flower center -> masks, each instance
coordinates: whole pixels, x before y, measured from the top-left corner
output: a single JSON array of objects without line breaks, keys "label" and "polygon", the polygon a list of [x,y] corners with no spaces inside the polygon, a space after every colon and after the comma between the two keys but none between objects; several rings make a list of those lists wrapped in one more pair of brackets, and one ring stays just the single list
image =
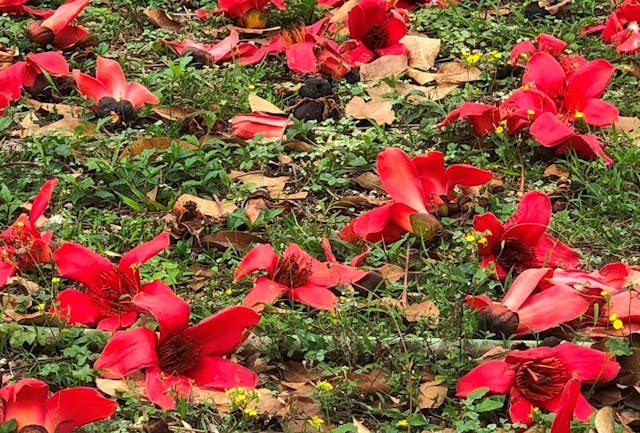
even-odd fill
[{"label": "flower center", "polygon": [[101,117],[105,117],[112,116],[114,119],[114,123],[118,123],[121,121],[126,122],[133,119],[134,111],[133,107],[130,101],[124,100],[117,101],[114,97],[106,96],[101,98],[98,104],[97,114]]},{"label": "flower center", "polygon": [[522,395],[532,402],[538,404],[549,400],[561,394],[567,382],[570,378],[562,361],[554,356],[537,360],[527,361],[518,366],[515,373],[515,384]]},{"label": "flower center", "polygon": [[634,33],[638,33],[640,31],[640,27],[637,21],[632,21],[628,24],[627,29],[630,31]]},{"label": "flower center", "polygon": [[535,252],[519,238],[511,237],[503,241],[498,247],[498,251],[494,251],[497,257],[497,261],[506,271],[512,268],[518,273],[535,266]]},{"label": "flower center", "polygon": [[297,254],[292,254],[280,259],[277,264],[272,277],[273,281],[291,288],[302,286],[307,282],[312,272],[311,264],[308,262],[299,262],[301,260]]},{"label": "flower center", "polygon": [[373,25],[367,32],[363,38],[362,41],[366,47],[372,50],[379,49],[387,46],[387,41],[388,37],[387,33],[383,27],[379,25]]},{"label": "flower center", "polygon": [[22,427],[17,433],[48,433],[46,428],[42,426],[38,425],[30,424],[32,425],[27,425]]},{"label": "flower center", "polygon": [[200,354],[201,349],[199,341],[192,337],[187,336],[183,334],[178,334],[172,336],[160,344],[157,348],[157,352],[160,368],[166,373],[172,375],[179,375],[194,367]]},{"label": "flower center", "polygon": [[281,38],[286,47],[296,43],[300,43],[305,41],[307,32],[304,23],[299,23],[287,29],[284,29],[281,33]]},{"label": "flower center", "polygon": [[101,315],[108,316],[120,315],[134,310],[135,308],[132,302],[133,297],[139,293],[139,286],[133,279],[118,268],[114,266],[112,269],[103,271],[97,274],[96,279],[96,284],[87,288],[87,292],[92,298],[97,306]]}]

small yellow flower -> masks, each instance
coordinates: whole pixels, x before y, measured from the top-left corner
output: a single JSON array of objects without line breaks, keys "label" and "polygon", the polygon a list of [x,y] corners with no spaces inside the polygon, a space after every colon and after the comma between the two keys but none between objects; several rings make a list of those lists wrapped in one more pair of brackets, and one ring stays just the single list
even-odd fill
[{"label": "small yellow flower", "polygon": [[474,54],[468,53],[463,53],[464,59],[466,63],[470,64],[474,64],[478,63],[481,58],[481,54],[477,53],[472,53]]},{"label": "small yellow flower", "polygon": [[255,417],[257,414],[257,410],[255,409],[249,408],[245,408],[243,411],[244,414],[250,417]]},{"label": "small yellow flower", "polygon": [[482,245],[482,246],[486,246],[488,244],[488,240],[485,236],[481,237],[478,241],[478,243]]},{"label": "small yellow flower", "polygon": [[44,303],[39,303],[37,307],[39,311],[44,311],[46,308],[46,304]]},{"label": "small yellow flower", "polygon": [[535,110],[533,109],[528,109],[526,112],[528,116],[533,116],[535,114]]},{"label": "small yellow flower", "polygon": [[499,122],[501,126],[506,126],[507,124],[507,120],[505,119],[506,120],[502,120]]},{"label": "small yellow flower", "polygon": [[580,119],[584,117],[584,113],[579,111],[578,110],[575,114],[575,118],[578,119]]},{"label": "small yellow flower", "polygon": [[540,414],[540,409],[537,407],[533,407],[530,414],[529,413],[529,418],[531,418],[532,419]]},{"label": "small yellow flower", "polygon": [[339,321],[338,319],[334,317],[334,318],[331,319],[331,323],[334,325],[336,325],[340,322]]},{"label": "small yellow flower", "polygon": [[470,243],[475,242],[476,239],[474,235],[470,234],[468,234],[465,236],[465,240]]},{"label": "small yellow flower", "polygon": [[610,298],[610,293],[606,290],[602,290],[604,291],[601,291],[600,295],[604,298],[606,299]]},{"label": "small yellow flower", "polygon": [[15,224],[16,226],[22,228],[20,227],[24,227],[24,222],[20,221],[17,221]]},{"label": "small yellow flower", "polygon": [[616,321],[617,319],[618,321],[618,317],[616,313],[612,313],[609,317],[609,321],[612,322]]},{"label": "small yellow flower", "polygon": [[324,420],[321,417],[317,416],[313,416],[312,418],[307,420],[307,421],[311,426],[317,430],[320,430],[322,425],[324,424]]},{"label": "small yellow flower", "polygon": [[501,59],[502,57],[502,53],[495,50],[493,50],[487,53],[495,59]]},{"label": "small yellow flower", "polygon": [[615,330],[621,330],[624,326],[622,320],[618,319],[613,321],[612,326]]},{"label": "small yellow flower", "polygon": [[402,420],[397,421],[396,426],[399,427],[404,427],[408,426],[408,420],[404,419],[400,419]]},{"label": "small yellow flower", "polygon": [[56,284],[60,283],[61,279],[58,277],[53,277],[51,281],[52,281],[52,284]]},{"label": "small yellow flower", "polygon": [[249,90],[253,90],[255,89],[255,85],[251,84],[249,84],[248,87]]},{"label": "small yellow flower", "polygon": [[499,126],[495,128],[495,133],[498,134],[502,134],[504,132],[504,128],[501,126]]},{"label": "small yellow flower", "polygon": [[332,384],[326,381],[320,381],[315,384],[315,386],[318,391],[326,393],[332,391],[334,387],[333,386]]},{"label": "small yellow flower", "polygon": [[227,290],[226,288],[225,294],[229,296],[233,294],[233,293],[232,289],[228,288]]}]

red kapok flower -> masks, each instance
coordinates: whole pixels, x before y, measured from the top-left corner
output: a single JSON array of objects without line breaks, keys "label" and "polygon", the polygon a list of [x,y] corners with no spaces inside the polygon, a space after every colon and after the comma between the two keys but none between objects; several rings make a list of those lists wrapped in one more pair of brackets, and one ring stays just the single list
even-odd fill
[{"label": "red kapok flower", "polygon": [[44,72],[53,77],[68,76],[70,72],[68,65],[64,57],[60,51],[52,51],[48,52],[29,54],[26,58],[26,65],[23,83],[25,87],[33,87],[38,78]]},{"label": "red kapok flower", "polygon": [[269,244],[258,245],[249,251],[239,264],[234,273],[234,280],[237,281],[259,270],[267,271],[267,276],[257,277],[253,287],[242,302],[248,306],[255,306],[259,304],[271,304],[284,295],[296,301],[313,307],[333,311],[337,298],[330,289],[338,285],[354,282],[363,277],[365,273],[355,269],[348,269],[346,265],[330,267],[312,257],[297,245],[292,243],[285,250],[280,258]]},{"label": "red kapok flower", "polygon": [[219,0],[219,11],[223,13],[227,16],[234,19],[239,26],[249,28],[265,28],[266,22],[265,13],[269,4],[275,5],[279,10],[285,10],[284,0]]},{"label": "red kapok flower", "polygon": [[628,54],[637,53],[640,49],[640,3],[636,0],[625,0],[612,12],[605,22],[583,28],[581,31],[584,34],[602,32],[602,37],[605,41],[616,45],[616,48],[619,53]]},{"label": "red kapok flower", "polygon": [[571,422],[573,418],[573,414],[576,410],[578,400],[581,395],[580,391],[581,383],[577,378],[570,378],[567,382],[561,395],[556,414],[551,426],[550,433],[571,433]]},{"label": "red kapok flower", "polygon": [[25,72],[26,62],[18,62],[4,69],[0,70],[0,116],[4,115],[6,109],[12,101],[16,101],[20,99]]},{"label": "red kapok flower", "polygon": [[[518,350],[510,352],[504,361],[498,360],[489,361],[476,367],[457,382],[457,396],[466,397],[477,388],[488,387],[491,394],[509,394],[509,413],[512,421],[530,425],[533,421],[531,416],[533,408],[540,407],[552,412],[558,412],[561,407],[563,391],[570,380],[574,377],[580,382],[604,382],[614,379],[620,368],[614,357],[607,353],[569,343],[562,343],[554,347],[541,347],[525,350]],[[573,415],[584,422],[595,410],[580,393],[577,398]]]},{"label": "red kapok flower", "polygon": [[352,64],[356,62],[367,63],[381,55],[398,55],[408,53],[407,48],[398,41],[407,33],[407,23],[402,13],[395,9],[387,10],[387,0],[361,0],[359,4],[352,8],[348,15],[349,37],[356,42],[355,48],[349,49],[347,56]]},{"label": "red kapok flower", "polygon": [[367,212],[351,221],[340,233],[341,237],[348,241],[363,239],[370,242],[384,241],[393,242],[399,239],[404,232],[415,232],[410,217],[415,214],[427,215],[432,218],[430,214],[455,197],[454,191],[455,185],[474,186],[489,182],[493,173],[465,164],[455,164],[445,169],[443,155],[439,152],[430,152],[425,155],[419,155],[411,159],[405,152],[398,148],[387,148],[377,156],[377,168],[381,182],[393,201]]},{"label": "red kapok flower", "polygon": [[412,11],[418,8],[426,6],[434,6],[443,8],[458,4],[460,0],[398,0],[395,5],[396,7]]},{"label": "red kapok flower", "polygon": [[50,395],[48,385],[40,380],[28,378],[21,380],[14,384],[6,385],[0,389],[0,424],[13,419],[17,422],[17,432],[70,433],[79,427],[98,420],[106,419],[113,415],[118,406],[116,402],[104,397],[96,389],[85,387],[66,388]]},{"label": "red kapok flower", "polygon": [[28,0],[0,0],[0,12],[4,13],[13,14],[24,14],[41,15],[43,11],[38,10],[34,10],[24,5]]},{"label": "red kapok flower", "polygon": [[187,39],[180,43],[168,41],[162,41],[169,45],[180,55],[185,55],[189,54],[202,64],[215,64],[231,60],[235,58],[240,59],[254,54],[258,49],[253,43],[239,43],[239,33],[232,29],[229,36],[215,44],[204,44]]},{"label": "red kapok flower", "polygon": [[525,66],[529,58],[536,52],[546,52],[555,57],[560,56],[564,51],[567,45],[565,42],[550,35],[541,32],[536,39],[537,46],[533,44],[530,40],[526,40],[514,45],[510,53],[510,61],[513,66],[518,65]]},{"label": "red kapok flower", "polygon": [[72,74],[81,93],[89,99],[94,101],[94,110],[101,116],[108,116],[114,113],[125,122],[133,118],[133,112],[142,107],[145,103],[158,104],[160,100],[145,87],[135,82],[127,83],[126,78],[118,61],[98,56],[96,64],[96,79],[77,70],[73,70]]},{"label": "red kapok flower", "polygon": [[139,370],[144,370],[146,395],[153,402],[164,409],[174,408],[178,399],[188,399],[193,382],[201,388],[226,390],[235,387],[256,387],[258,377],[255,372],[222,357],[232,352],[249,337],[249,332],[260,320],[260,315],[248,307],[236,306],[227,308],[203,320],[194,326],[188,326],[190,309],[186,302],[177,297],[169,303],[161,303],[147,294],[141,294],[135,302],[156,317],[160,330],[159,335],[145,327],[115,333],[109,341],[96,361],[94,367],[101,370],[101,375],[108,378],[121,378]]},{"label": "red kapok flower", "polygon": [[43,20],[39,20],[32,23],[27,27],[27,37],[32,41],[41,45],[45,45],[50,44],[57,48],[67,48],[73,46],[88,34],[88,31],[81,26],[71,25],[71,23],[84,9],[88,5],[90,0],[69,0],[60,6]]},{"label": "red kapok flower", "polygon": [[253,138],[258,134],[262,134],[264,138],[271,139],[283,139],[285,132],[285,128],[294,124],[290,119],[285,117],[258,112],[249,114],[239,114],[234,116],[231,120],[231,134],[244,139],[249,139]]},{"label": "red kapok flower", "polygon": [[79,323],[110,331],[128,327],[136,321],[140,309],[136,304],[136,300],[140,295],[151,296],[151,294],[169,303],[177,297],[165,284],[158,280],[142,285],[140,279],[138,268],[169,245],[169,233],[163,232],[152,240],[133,249],[123,255],[117,265],[83,246],[72,242],[66,242],[55,252],[55,262],[61,275],[77,281],[84,285],[84,291],[73,289],[65,289],[58,294],[57,299],[59,305],[56,312],[61,318],[73,324]]},{"label": "red kapok flower", "polygon": [[546,232],[552,213],[550,199],[544,194],[537,191],[530,191],[523,196],[516,211],[503,225],[492,212],[474,216],[473,226],[475,230],[483,235],[478,242],[482,266],[486,267],[491,264],[495,265],[496,276],[503,280],[511,269],[518,273],[530,268],[546,267],[562,267],[566,268],[575,267],[579,261],[579,257],[576,252]]},{"label": "red kapok flower", "polygon": [[17,270],[28,271],[35,263],[47,263],[51,261],[51,251],[49,246],[54,232],[47,232],[41,233],[36,226],[36,222],[48,206],[54,188],[57,183],[57,179],[52,179],[45,182],[34,199],[29,215],[21,214],[13,224],[0,233],[0,288],[5,285],[9,277],[13,276]]}]

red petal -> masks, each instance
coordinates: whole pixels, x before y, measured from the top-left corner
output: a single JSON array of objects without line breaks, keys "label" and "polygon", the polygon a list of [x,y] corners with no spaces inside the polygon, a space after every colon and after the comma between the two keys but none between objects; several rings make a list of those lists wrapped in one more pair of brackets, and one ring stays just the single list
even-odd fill
[{"label": "red petal", "polygon": [[16,419],[17,423],[17,431],[28,425],[32,425],[45,426],[46,406],[48,395],[48,385],[40,380],[34,379],[21,379],[17,383],[4,386],[0,391],[0,400],[4,405],[4,420]]},{"label": "red petal", "polygon": [[363,0],[350,10],[348,16],[348,22],[349,36],[354,39],[362,40],[366,34],[373,25],[382,25],[386,14],[386,2],[381,0]]},{"label": "red petal", "polygon": [[328,288],[324,287],[307,284],[307,285],[294,288],[291,291],[291,298],[296,301],[315,308],[333,311],[334,307],[338,300],[336,296]]},{"label": "red petal", "polygon": [[239,345],[247,339],[250,333],[250,329],[257,325],[260,320],[260,315],[250,308],[243,306],[231,306],[203,320],[196,325],[187,329],[184,334],[199,340],[201,347],[201,356],[223,356],[228,354],[235,350]]},{"label": "red petal", "polygon": [[527,245],[531,245],[535,244],[545,231],[550,221],[552,209],[550,201],[546,194],[536,191],[528,191],[521,199],[515,212],[507,221],[504,225],[505,231],[502,237],[506,239],[510,237],[516,237],[522,239]]},{"label": "red petal", "polygon": [[615,70],[614,66],[604,59],[597,59],[586,64],[576,70],[567,81],[564,96],[564,105],[568,111],[576,110],[582,111],[589,99],[598,98],[603,94]]},{"label": "red petal", "polygon": [[140,291],[133,299],[133,303],[138,307],[151,313],[155,318],[158,323],[160,330],[160,342],[166,338],[181,332],[188,327],[190,308],[188,303],[176,295],[170,287],[160,280],[156,280],[143,286]]},{"label": "red petal", "polygon": [[475,215],[473,221],[473,229],[478,232],[483,234],[487,241],[485,245],[479,243],[479,252],[484,256],[489,255],[493,256],[493,251],[497,245],[500,245],[505,231],[502,222],[492,213],[485,213],[480,215]]},{"label": "red petal", "polygon": [[129,83],[125,93],[123,99],[128,101],[132,104],[134,111],[142,107],[146,104],[156,105],[160,102],[159,98],[149,90],[145,87],[138,83]]},{"label": "red petal", "polygon": [[0,71],[0,95],[4,96],[7,100],[7,102],[18,100],[21,96],[22,84],[24,79],[26,63],[24,62],[18,62]]},{"label": "red petal", "polygon": [[266,138],[274,138],[281,139],[284,135],[286,127],[292,124],[289,119],[281,116],[271,115],[259,112],[249,114],[235,115],[231,120],[231,133],[241,138],[248,139],[254,138],[257,134],[261,134]]},{"label": "red petal", "polygon": [[559,56],[565,49],[567,45],[564,41],[556,38],[551,35],[543,33],[540,33],[536,38],[538,45],[538,50],[546,52],[554,56]]},{"label": "red petal", "polygon": [[396,201],[404,204],[412,208],[417,212],[422,213],[428,213],[425,203],[425,195],[423,190],[421,181],[416,168],[412,161],[402,149],[392,147],[386,149],[379,153],[377,160],[377,170],[380,176],[380,180],[388,194]]},{"label": "red petal", "polygon": [[42,25],[51,29],[54,33],[58,33],[76,18],[89,3],[90,0],[70,0],[57,8],[53,14],[42,22]]},{"label": "red petal", "polygon": [[50,51],[52,52],[47,52],[31,54],[26,57],[26,61],[37,69],[39,71],[45,70],[49,75],[56,76],[66,76],[70,74],[68,65],[64,57],[60,51]]},{"label": "red petal", "polygon": [[216,44],[208,46],[205,50],[207,54],[211,57],[214,62],[216,63],[228,57],[234,48],[238,46],[239,40],[239,33],[235,30],[231,30],[230,34],[225,38]]},{"label": "red petal", "polygon": [[278,262],[279,258],[273,248],[270,244],[262,244],[252,248],[241,261],[234,273],[234,281],[236,282],[259,270],[266,270],[269,275],[272,275]]},{"label": "red petal", "polygon": [[525,63],[528,58],[536,52],[538,51],[534,44],[529,40],[525,40],[513,46],[510,53],[510,62],[512,66],[518,65],[521,56],[525,56]]},{"label": "red petal", "polygon": [[285,7],[284,0],[271,0],[271,3],[277,7],[277,8],[281,10],[285,10]]},{"label": "red petal", "polygon": [[[17,269],[15,265],[9,263],[4,261],[0,261],[0,288],[4,286],[7,282],[9,278],[13,276],[16,273]],[[0,255],[4,251],[0,248]]]},{"label": "red petal", "polygon": [[606,382],[614,379],[620,370],[620,366],[613,355],[604,352],[570,343],[563,343],[554,347],[557,357],[562,360],[566,367],[569,374],[576,374],[576,377],[582,382]]},{"label": "red petal", "polygon": [[416,169],[422,184],[424,195],[430,199],[439,200],[441,195],[448,194],[447,187],[447,180],[444,167],[444,157],[442,153],[437,151],[431,151],[424,155],[418,155],[413,158],[412,162]]},{"label": "red petal", "polygon": [[[407,24],[403,19],[396,15],[392,14],[388,14],[383,27],[387,39],[386,42],[387,46],[378,50],[378,52],[383,51],[380,55],[395,54],[404,54],[408,53],[408,49],[402,44],[397,43],[407,34]],[[400,51],[396,52],[388,51],[391,48],[400,44]]]},{"label": "red petal", "polygon": [[598,157],[602,159],[606,166],[610,166],[613,164],[613,160],[604,152],[603,147],[604,145],[596,135],[590,134],[581,134],[579,135],[574,135],[569,142],[570,147],[575,151],[578,156],[587,159],[594,159]]},{"label": "red petal", "polygon": [[60,319],[65,321],[70,324],[82,324],[90,326],[95,326],[100,316],[98,308],[92,297],[76,289],[67,289],[60,292],[57,296],[57,300],[59,304],[56,310],[56,314]]},{"label": "red petal", "polygon": [[158,365],[159,363],[156,352],[156,333],[145,327],[139,327],[132,330],[116,332],[108,342],[94,364],[94,368],[101,370],[100,374],[104,377],[109,378],[120,378],[133,371],[144,368]]},{"label": "red petal", "polygon": [[479,295],[473,296],[467,295],[465,299],[465,304],[470,307],[476,310],[481,310],[490,306],[493,305],[493,301],[489,297],[485,295]]},{"label": "red petal", "polygon": [[236,363],[229,360],[217,357],[207,356],[199,359],[195,367],[185,372],[185,375],[194,380],[197,385],[204,388],[225,390],[236,387],[255,388],[258,380],[258,375],[254,372]]},{"label": "red petal", "polygon": [[446,189],[447,194],[451,194],[456,185],[471,186],[481,185],[490,181],[493,176],[492,172],[488,170],[484,170],[468,164],[454,164],[446,169],[447,182]]},{"label": "red petal", "polygon": [[177,399],[187,400],[189,399],[191,387],[189,379],[184,376],[167,375],[158,368],[154,367],[146,369],[146,376],[145,385],[147,396],[153,403],[166,410],[175,408]]},{"label": "red petal", "polygon": [[245,297],[242,302],[245,306],[253,307],[262,304],[271,305],[284,294],[289,292],[289,288],[286,286],[275,282],[266,277],[260,277],[256,279],[253,287]]},{"label": "red petal", "polygon": [[550,54],[543,52],[537,52],[532,56],[527,65],[522,82],[525,86],[532,83],[535,85],[535,88],[554,98],[559,94],[563,87],[565,80],[565,73],[563,69],[556,59]]},{"label": "red petal", "polygon": [[515,376],[514,371],[508,363],[498,360],[492,360],[479,365],[474,368],[457,382],[456,389],[456,396],[465,398],[473,391],[479,388],[487,387],[492,394],[507,394],[513,385],[513,381]]},{"label": "red petal", "polygon": [[519,422],[528,426],[532,424],[533,418],[531,417],[533,406],[521,393],[517,387],[513,387],[510,395],[509,412],[512,422]]},{"label": "red petal", "polygon": [[562,143],[576,135],[575,130],[564,123],[554,114],[549,112],[544,112],[533,122],[529,130],[530,133],[537,142],[546,147],[553,147]]},{"label": "red petal", "polygon": [[573,413],[580,395],[580,388],[581,384],[579,380],[571,377],[565,386],[560,399],[559,406],[551,427],[551,433],[571,433],[571,422],[573,418]]},{"label": "red petal", "polygon": [[124,99],[127,91],[127,85],[124,73],[118,61],[98,56],[97,55],[96,68],[96,77],[97,81],[103,84],[107,91],[108,96],[110,96],[119,101]]},{"label": "red petal", "polygon": [[293,44],[288,47],[286,51],[286,58],[289,69],[299,74],[313,73],[317,72],[317,60],[314,53],[315,43],[310,41],[306,42]]},{"label": "red petal", "polygon": [[111,333],[115,332],[119,329],[124,329],[130,327],[137,319],[137,311],[133,311],[126,313],[103,318],[98,323],[96,329]]},{"label": "red petal", "polygon": [[105,258],[83,246],[72,242],[65,242],[55,253],[55,263],[61,275],[80,282],[89,288],[97,284],[97,275],[103,272],[113,272],[115,265]]},{"label": "red petal", "polygon": [[79,42],[90,33],[84,28],[80,26],[67,26],[55,35],[52,45],[57,48],[63,49],[71,47]]},{"label": "red petal", "polygon": [[32,206],[30,211],[29,218],[32,225],[35,226],[37,220],[44,212],[44,210],[48,207],[52,194],[53,190],[57,184],[58,180],[56,179],[52,179],[45,181],[36,197],[34,198]]},{"label": "red petal", "polygon": [[139,266],[145,263],[151,258],[158,254],[170,245],[169,232],[163,232],[151,240],[136,247],[121,256],[118,266],[120,270],[138,282],[140,281],[139,272],[138,270]]},{"label": "red petal", "polygon": [[613,123],[618,119],[619,111],[614,105],[599,99],[589,99],[587,102],[583,110],[584,117],[584,121],[590,125],[597,126],[607,126]]},{"label": "red petal", "polygon": [[549,268],[541,268],[539,269],[529,269],[524,271],[515,278],[503,299],[501,303],[513,311],[518,312],[518,310],[525,302],[535,290],[542,279],[553,275],[553,270]]},{"label": "red petal", "polygon": [[89,100],[94,100],[94,108],[97,107],[98,102],[105,96],[110,96],[110,93],[103,83],[92,77],[77,70],[73,70],[72,75],[77,85],[80,92]]},{"label": "red petal", "polygon": [[538,240],[537,244],[530,246],[536,255],[536,260],[540,265],[554,267],[571,268],[577,266],[579,262],[579,257],[578,253],[566,245],[550,235],[545,234]]},{"label": "red petal", "polygon": [[108,418],[113,415],[119,405],[116,402],[102,396],[96,389],[85,387],[74,387],[76,388],[63,389],[53,394],[47,403],[47,414],[46,427],[49,432],[64,433],[70,433],[76,428],[95,421]]}]

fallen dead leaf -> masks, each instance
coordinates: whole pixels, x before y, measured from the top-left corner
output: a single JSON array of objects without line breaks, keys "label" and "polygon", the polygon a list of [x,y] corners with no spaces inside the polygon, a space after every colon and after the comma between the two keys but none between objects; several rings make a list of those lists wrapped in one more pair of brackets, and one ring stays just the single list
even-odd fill
[{"label": "fallen dead leaf", "polygon": [[408,64],[408,57],[405,55],[384,55],[371,62],[360,66],[360,73],[361,81],[366,84],[385,78],[396,75],[398,75],[407,70]]},{"label": "fallen dead leaf", "polygon": [[544,170],[543,177],[550,177],[567,178],[570,174],[570,170],[566,167],[562,165],[558,164],[551,164]]},{"label": "fallen dead leaf", "polygon": [[285,114],[285,112],[279,108],[269,101],[251,92],[248,96],[248,100],[250,108],[252,112],[263,112],[273,114]]},{"label": "fallen dead leaf", "polygon": [[637,117],[631,117],[619,116],[617,120],[614,123],[616,130],[627,132],[631,132],[637,129],[640,125],[640,119]]},{"label": "fallen dead leaf", "polygon": [[65,104],[47,103],[42,102],[32,99],[28,99],[27,101],[30,106],[34,108],[34,110],[42,110],[49,113],[65,117],[78,117],[82,114],[85,109],[83,107],[79,106]]},{"label": "fallen dead leaf", "polygon": [[145,9],[144,13],[151,23],[155,25],[160,28],[173,31],[177,31],[182,28],[182,24],[172,18],[162,9]]},{"label": "fallen dead leaf", "polygon": [[154,149],[161,150],[168,149],[173,142],[184,149],[191,150],[197,150],[198,146],[183,140],[175,138],[159,137],[148,137],[146,138],[141,138],[132,142],[122,150],[119,156],[119,159],[136,156],[149,149]]},{"label": "fallen dead leaf", "polygon": [[431,380],[420,385],[420,392],[418,398],[418,407],[421,409],[432,409],[440,407],[444,402],[447,394],[448,388],[441,384],[442,380]]},{"label": "fallen dead leaf", "polygon": [[205,246],[209,247],[214,246],[224,248],[229,248],[229,247],[242,252],[247,251],[252,244],[257,243],[265,243],[264,239],[247,232],[230,230],[231,231],[221,231],[202,237],[200,241]]},{"label": "fallen dead leaf", "polygon": [[418,69],[423,71],[427,71],[433,67],[441,46],[441,40],[427,37],[422,35],[405,35],[400,41],[409,51],[408,62],[408,66],[412,68]]},{"label": "fallen dead leaf", "polygon": [[297,152],[302,152],[311,153],[313,150],[312,146],[302,141],[296,140],[292,140],[281,143],[285,150],[291,150]]},{"label": "fallen dead leaf", "polygon": [[480,78],[481,72],[478,68],[458,61],[454,61],[441,65],[435,73],[426,72],[413,68],[409,68],[407,71],[407,75],[421,85],[434,81],[440,84],[444,83],[453,84],[459,84],[477,80]]},{"label": "fallen dead leaf", "polygon": [[597,433],[615,433],[616,413],[614,409],[610,406],[606,406],[599,409],[596,413],[594,421],[594,426]]},{"label": "fallen dead leaf", "polygon": [[182,194],[176,201],[173,207],[173,211],[178,212],[183,212],[184,206],[186,202],[191,201],[197,204],[199,212],[203,215],[215,218],[222,218],[237,209],[237,207],[234,203],[228,202],[222,202],[215,200],[208,200],[188,194]]},{"label": "fallen dead leaf", "polygon": [[380,180],[379,176],[372,172],[365,172],[351,180],[366,189],[367,189],[376,191],[380,193],[385,193],[385,190]]},{"label": "fallen dead leaf", "polygon": [[15,133],[19,136],[24,138],[31,134],[36,135],[48,135],[53,134],[63,136],[93,136],[98,134],[95,125],[83,119],[78,118],[66,117],[52,123],[42,126],[37,123],[37,117],[34,112],[30,112],[21,122],[22,130]]},{"label": "fallen dead leaf", "polygon": [[330,12],[331,14],[330,23],[339,23],[344,21],[348,16],[350,10],[358,4],[360,0],[347,0],[341,7],[337,8]]},{"label": "fallen dead leaf", "polygon": [[405,272],[404,268],[394,264],[387,263],[376,269],[383,277],[387,281],[392,283],[400,280],[404,278]]},{"label": "fallen dead leaf", "polygon": [[379,125],[392,124],[395,118],[395,114],[393,110],[393,105],[391,101],[385,101],[375,100],[365,101],[361,96],[355,96],[347,104],[345,108],[345,113],[357,119],[370,119],[374,121]]},{"label": "fallen dead leaf", "polygon": [[383,371],[379,369],[375,369],[368,373],[347,373],[347,379],[356,382],[356,389],[360,392],[367,395],[372,395],[378,393],[386,394],[392,389],[388,383],[388,375]]},{"label": "fallen dead leaf", "polygon": [[435,304],[431,300],[427,300],[420,303],[411,305],[404,309],[403,312],[405,319],[409,322],[428,321],[430,327],[438,325],[439,317],[439,310]]},{"label": "fallen dead leaf", "polygon": [[506,15],[510,13],[510,9],[509,6],[501,6],[499,7],[492,7],[487,9],[482,12],[482,15],[483,19],[492,19],[498,16],[502,16]]},{"label": "fallen dead leaf", "polygon": [[307,197],[308,193],[307,191],[301,191],[296,193],[288,194],[284,194],[285,183],[289,180],[289,176],[270,177],[266,176],[261,172],[251,172],[247,173],[239,171],[233,170],[229,174],[230,180],[239,180],[245,184],[252,184],[257,188],[266,188],[269,193],[271,198],[287,200],[303,199]]},{"label": "fallen dead leaf", "polygon": [[[276,26],[267,28],[252,28],[238,27],[234,25],[230,24],[225,27],[230,30],[234,30],[242,34],[247,34],[260,35],[279,31],[281,28],[280,26]],[[215,29],[218,31],[220,29]]]},{"label": "fallen dead leaf", "polygon": [[7,280],[7,285],[11,285],[16,284],[22,286],[26,290],[28,294],[32,295],[40,292],[41,288],[36,282],[27,279],[21,276],[13,276]]},{"label": "fallen dead leaf", "polygon": [[191,107],[181,106],[168,106],[154,106],[152,110],[154,112],[164,119],[175,121],[180,121],[185,119],[195,114],[197,110]]},{"label": "fallen dead leaf", "polygon": [[379,82],[376,86],[366,88],[367,93],[374,99],[384,98],[387,95],[392,95],[396,93],[400,94],[408,103],[417,104],[423,103],[428,100],[440,100],[446,96],[454,89],[458,87],[458,84],[450,83],[443,83],[432,86],[426,86],[418,85],[402,82],[397,82],[392,86],[385,82]]},{"label": "fallen dead leaf", "polygon": [[363,425],[365,424],[363,424],[354,417],[352,419],[352,423],[356,428],[356,433],[370,433],[370,430]]}]

